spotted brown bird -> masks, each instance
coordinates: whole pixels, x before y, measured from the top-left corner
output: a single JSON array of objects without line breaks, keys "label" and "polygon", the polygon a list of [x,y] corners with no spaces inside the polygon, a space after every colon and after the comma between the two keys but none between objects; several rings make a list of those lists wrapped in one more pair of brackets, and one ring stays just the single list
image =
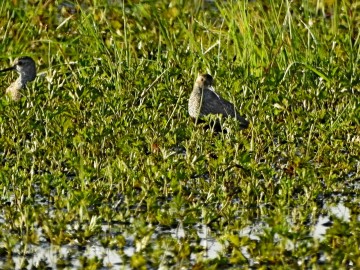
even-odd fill
[{"label": "spotted brown bird", "polygon": [[197,120],[202,117],[208,115],[213,114],[217,114],[221,115],[225,117],[233,117],[239,121],[242,129],[248,128],[249,123],[246,119],[239,114],[235,108],[234,104],[224,99],[218,94],[215,91],[213,87],[213,79],[211,75],[207,74],[199,75],[194,85],[192,93],[191,93],[188,105],[188,110],[191,117]]},{"label": "spotted brown bird", "polygon": [[20,90],[26,86],[27,82],[29,82],[34,80],[36,76],[36,68],[34,60],[31,57],[25,56],[15,59],[13,66],[2,70],[0,70],[0,72],[4,72],[12,70],[16,70],[19,74],[19,76],[6,90],[6,94],[9,95],[12,100],[17,101],[20,99]]}]

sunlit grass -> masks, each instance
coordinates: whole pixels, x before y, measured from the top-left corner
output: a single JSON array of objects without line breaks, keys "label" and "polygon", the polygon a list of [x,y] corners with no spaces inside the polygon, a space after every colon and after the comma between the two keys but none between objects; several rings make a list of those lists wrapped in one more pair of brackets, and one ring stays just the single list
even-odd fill
[{"label": "sunlit grass", "polygon": [[[153,3],[138,1],[82,3],[78,4],[48,2],[42,6],[24,2],[17,6],[8,0],[0,5],[1,47],[1,68],[7,67],[19,54],[34,57],[41,75],[24,90],[22,99],[16,104],[3,96],[0,100],[0,184],[2,208],[1,214],[0,255],[5,267],[12,268],[15,258],[25,258],[30,245],[77,246],[82,248],[94,243],[119,252],[125,266],[141,269],[165,267],[207,269],[272,265],[276,268],[316,267],[320,263],[333,269],[359,265],[358,194],[360,137],[359,126],[359,7],[349,1],[306,1],[301,4],[290,1],[222,1],[213,3],[201,1],[173,1],[169,6],[160,1]],[[251,122],[249,129],[241,131],[234,121],[227,121],[228,132],[217,134],[192,123],[187,114],[187,102],[194,80],[200,71],[214,74],[217,91],[236,106]],[[322,206],[326,198],[330,202],[343,201],[352,213],[349,223],[335,217],[334,227],[327,231],[324,242],[311,238],[311,231],[319,215],[328,215]],[[225,246],[216,259],[207,259],[196,228],[200,225],[207,225],[213,238]],[[78,260],[82,267],[102,268],[102,258],[88,258],[79,251],[69,258],[59,257],[58,265],[71,265],[71,260]],[[258,240],[243,236],[239,232],[250,226],[262,226]],[[177,228],[184,225],[185,236],[180,239],[156,230]],[[1,75],[1,86],[4,90],[16,74]],[[124,250],[134,246],[134,255],[128,256]],[[244,257],[244,248],[251,259]],[[290,249],[289,241],[296,247]]]}]

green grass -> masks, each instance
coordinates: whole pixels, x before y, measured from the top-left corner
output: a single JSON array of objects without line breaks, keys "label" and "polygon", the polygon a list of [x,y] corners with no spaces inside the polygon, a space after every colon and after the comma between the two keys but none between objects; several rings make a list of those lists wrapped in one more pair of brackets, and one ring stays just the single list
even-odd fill
[{"label": "green grass", "polygon": [[[5,1],[0,5],[1,51],[0,67],[5,69],[16,56],[28,55],[34,58],[42,74],[23,91],[24,97],[16,104],[3,96],[0,100],[0,182],[2,208],[0,212],[0,261],[4,261],[3,268],[13,269],[15,256],[23,258],[22,267],[28,263],[25,255],[30,245],[75,246],[85,247],[95,242],[119,253],[123,260],[123,265],[138,269],[166,267],[194,269],[247,268],[251,264],[241,251],[244,247],[258,268],[291,269],[315,268],[339,269],[360,267],[359,198],[360,109],[359,102],[360,80],[358,69],[360,58],[359,34],[360,6],[349,1],[288,1],[220,1],[213,3],[199,1],[173,1],[168,6],[161,1],[99,1],[64,4],[51,1]],[[225,134],[216,134],[192,123],[187,113],[187,101],[198,71],[214,74],[217,92],[233,102],[252,123],[249,129],[241,131],[234,121],[228,121],[229,131]],[[310,236],[319,215],[328,215],[329,211],[322,207],[323,203],[334,204],[343,202],[352,214],[348,222],[334,217],[334,223],[321,241]],[[195,227],[203,223],[211,229],[211,237],[225,246],[216,258],[207,259]],[[81,268],[94,269],[103,267],[103,258],[88,258],[76,250],[71,258],[58,257],[58,268],[71,267],[70,260],[80,260]],[[238,234],[241,230],[260,223],[267,224],[256,240]],[[156,228],[176,228],[181,223],[184,227],[186,237],[178,239],[168,234],[157,233]],[[0,87],[4,90],[17,74],[1,75]],[[123,251],[130,246],[138,247],[130,258]],[[133,236],[134,243],[127,243],[127,236]],[[109,225],[108,232],[103,233],[102,225]],[[287,242],[292,241],[294,248],[288,248]]]}]

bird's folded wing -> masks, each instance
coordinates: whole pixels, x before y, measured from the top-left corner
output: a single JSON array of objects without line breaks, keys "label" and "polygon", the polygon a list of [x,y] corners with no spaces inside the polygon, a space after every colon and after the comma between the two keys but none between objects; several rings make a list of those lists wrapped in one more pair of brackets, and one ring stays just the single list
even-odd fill
[{"label": "bird's folded wing", "polygon": [[213,114],[221,114],[225,116],[230,116],[234,117],[238,114],[235,109],[233,104],[226,100],[222,98],[216,93],[210,90],[205,89],[203,93],[203,100],[202,104],[201,113],[202,115]]}]

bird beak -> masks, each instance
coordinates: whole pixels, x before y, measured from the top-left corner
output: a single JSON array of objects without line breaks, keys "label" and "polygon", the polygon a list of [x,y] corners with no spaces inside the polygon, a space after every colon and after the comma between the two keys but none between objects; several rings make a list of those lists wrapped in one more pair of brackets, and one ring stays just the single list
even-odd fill
[{"label": "bird beak", "polygon": [[0,74],[2,72],[6,72],[12,70],[16,69],[15,68],[15,66],[7,68],[6,69],[0,70]]}]

